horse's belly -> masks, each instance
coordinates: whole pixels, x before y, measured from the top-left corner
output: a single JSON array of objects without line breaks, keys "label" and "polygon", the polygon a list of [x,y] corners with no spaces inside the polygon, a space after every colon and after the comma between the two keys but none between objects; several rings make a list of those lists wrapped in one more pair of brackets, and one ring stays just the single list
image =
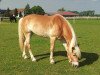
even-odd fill
[{"label": "horse's belly", "polygon": [[35,30],[37,31],[33,30],[31,31],[37,35],[45,37],[49,37],[48,36],[47,32],[44,32],[40,30],[39,31]]},{"label": "horse's belly", "polygon": [[31,31],[36,34],[40,36],[49,37],[53,37],[51,36],[55,37],[59,37],[60,33],[59,29],[56,27],[55,29],[55,26],[51,28],[47,27],[44,27],[40,25],[29,25],[28,27],[29,31]]},{"label": "horse's belly", "polygon": [[41,27],[29,26],[29,28],[28,26],[29,30],[36,34],[40,36],[46,37],[50,36],[48,34],[48,30]]}]

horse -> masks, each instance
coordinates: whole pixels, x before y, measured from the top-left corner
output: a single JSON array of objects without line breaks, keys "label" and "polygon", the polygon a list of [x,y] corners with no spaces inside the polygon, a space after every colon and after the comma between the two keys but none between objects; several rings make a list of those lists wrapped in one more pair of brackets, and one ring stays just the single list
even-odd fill
[{"label": "horse", "polygon": [[11,14],[9,18],[11,23],[13,22],[17,22],[16,17],[12,15]]},{"label": "horse", "polygon": [[53,16],[41,15],[32,14],[28,15],[24,17],[22,17],[19,21],[18,29],[19,41],[20,48],[22,51],[22,57],[25,59],[29,57],[27,56],[26,52],[29,52],[30,56],[32,61],[36,61],[36,59],[33,54],[31,49],[30,42],[30,38],[32,34],[33,33],[38,35],[41,36],[50,38],[50,63],[53,64],[55,63],[53,55],[54,55],[54,48],[55,42],[57,39],[61,41],[63,45],[64,46],[67,53],[67,56],[70,64],[71,63],[73,66],[78,67],[79,65],[79,58],[81,58],[81,52],[79,46],[78,47],[76,36],[72,26],[71,25],[62,15],[58,14],[52,15]]}]

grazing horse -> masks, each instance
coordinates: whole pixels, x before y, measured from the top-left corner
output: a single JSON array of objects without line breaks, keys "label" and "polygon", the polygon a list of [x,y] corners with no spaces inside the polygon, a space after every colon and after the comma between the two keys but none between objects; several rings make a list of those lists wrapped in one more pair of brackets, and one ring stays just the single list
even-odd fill
[{"label": "grazing horse", "polygon": [[32,61],[36,61],[36,60],[33,54],[32,53],[30,45],[30,38],[32,33],[34,33],[40,36],[47,37],[51,38],[50,39],[50,63],[53,64],[54,62],[53,54],[54,50],[55,40],[58,39],[61,41],[67,52],[67,55],[70,63],[74,66],[79,66],[79,63],[78,58],[82,57],[81,56],[81,53],[79,47],[78,47],[75,33],[70,23],[62,16],[58,14],[50,16],[44,15],[40,15],[32,14],[27,16],[26,16],[20,19],[19,22],[18,30],[19,36],[19,44],[22,51],[22,53],[23,51],[22,56],[25,60],[27,57],[26,51],[28,50],[29,53],[32,60]]},{"label": "grazing horse", "polygon": [[10,22],[15,22],[13,21],[17,22],[16,17],[12,15],[10,15],[9,20],[10,18]]}]

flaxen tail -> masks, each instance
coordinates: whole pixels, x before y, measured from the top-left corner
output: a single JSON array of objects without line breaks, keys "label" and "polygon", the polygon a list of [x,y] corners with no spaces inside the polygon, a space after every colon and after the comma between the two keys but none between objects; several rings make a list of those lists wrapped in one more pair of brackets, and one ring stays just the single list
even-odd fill
[{"label": "flaxen tail", "polygon": [[22,30],[22,22],[23,18],[22,17],[19,21],[18,30],[19,40],[19,44],[21,51],[23,51],[25,38],[24,35],[23,31]]}]

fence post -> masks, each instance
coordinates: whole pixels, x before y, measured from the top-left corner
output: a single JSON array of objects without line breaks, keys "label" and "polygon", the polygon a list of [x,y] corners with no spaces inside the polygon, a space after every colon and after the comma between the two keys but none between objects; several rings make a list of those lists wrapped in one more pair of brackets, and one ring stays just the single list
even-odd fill
[{"label": "fence post", "polygon": [[73,22],[75,25],[75,17],[73,17]]},{"label": "fence post", "polygon": [[2,19],[1,21],[2,18],[0,16],[0,25],[1,23]]}]

